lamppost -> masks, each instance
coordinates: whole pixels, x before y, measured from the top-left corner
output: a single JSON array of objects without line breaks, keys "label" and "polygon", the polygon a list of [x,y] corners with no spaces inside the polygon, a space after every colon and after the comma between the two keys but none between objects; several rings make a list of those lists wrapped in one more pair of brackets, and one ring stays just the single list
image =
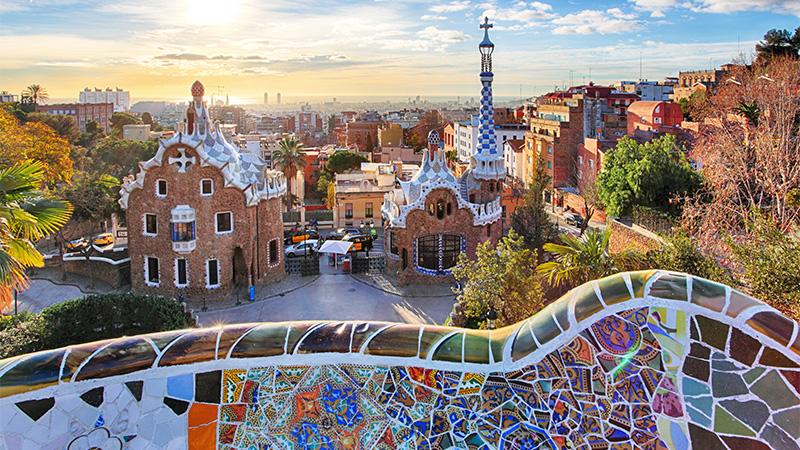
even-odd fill
[{"label": "lamppost", "polygon": [[496,329],[496,322],[498,318],[498,316],[495,310],[494,309],[493,305],[490,305],[490,308],[486,315],[487,327],[487,329],[492,330]]}]

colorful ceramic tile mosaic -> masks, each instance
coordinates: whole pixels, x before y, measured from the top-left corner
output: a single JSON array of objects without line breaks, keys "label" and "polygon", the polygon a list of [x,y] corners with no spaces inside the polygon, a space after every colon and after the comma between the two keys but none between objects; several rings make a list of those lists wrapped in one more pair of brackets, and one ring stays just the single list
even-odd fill
[{"label": "colorful ceramic tile mosaic", "polygon": [[579,287],[535,316],[512,327],[489,332],[423,325],[311,322],[242,325],[164,333],[92,343],[0,361],[0,448],[9,449],[267,449],[411,449],[688,450],[800,449],[800,326],[762,303],[725,286],[680,274],[650,271],[622,274]]}]

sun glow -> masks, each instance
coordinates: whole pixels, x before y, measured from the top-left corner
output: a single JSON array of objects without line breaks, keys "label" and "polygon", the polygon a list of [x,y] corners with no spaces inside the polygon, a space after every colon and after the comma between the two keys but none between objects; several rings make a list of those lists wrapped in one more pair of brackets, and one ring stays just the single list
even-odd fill
[{"label": "sun glow", "polygon": [[235,21],[239,15],[240,11],[241,0],[230,0],[223,2],[212,0],[190,0],[185,3],[185,9],[184,16],[186,20],[195,25],[205,26],[210,25],[219,25],[231,23]]}]

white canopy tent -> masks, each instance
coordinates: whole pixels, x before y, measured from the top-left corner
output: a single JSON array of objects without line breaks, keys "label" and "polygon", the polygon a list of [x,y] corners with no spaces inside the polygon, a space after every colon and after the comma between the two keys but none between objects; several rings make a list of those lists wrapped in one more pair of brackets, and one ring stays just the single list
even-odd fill
[{"label": "white canopy tent", "polygon": [[353,244],[353,242],[337,240],[329,240],[324,242],[317,252],[322,253],[347,254]]}]

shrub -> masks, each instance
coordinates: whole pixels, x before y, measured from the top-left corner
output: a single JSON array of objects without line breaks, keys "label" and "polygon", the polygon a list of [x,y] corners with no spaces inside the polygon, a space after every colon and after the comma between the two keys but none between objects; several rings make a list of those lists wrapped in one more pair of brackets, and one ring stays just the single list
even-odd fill
[{"label": "shrub", "polygon": [[44,309],[40,314],[26,314],[0,320],[0,358],[94,341],[120,337],[186,328],[190,325],[190,318],[178,303],[159,297],[118,294],[103,294],[88,296],[63,302]]}]

